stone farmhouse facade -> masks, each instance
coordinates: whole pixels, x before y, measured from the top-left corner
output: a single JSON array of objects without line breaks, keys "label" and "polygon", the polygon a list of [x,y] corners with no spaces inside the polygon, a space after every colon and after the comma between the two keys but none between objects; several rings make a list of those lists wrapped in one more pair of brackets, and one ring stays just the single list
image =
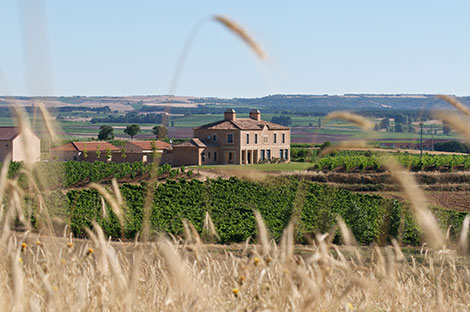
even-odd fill
[{"label": "stone farmhouse facade", "polygon": [[185,142],[181,144],[173,145],[172,158],[172,166],[191,165],[242,164],[253,164],[274,161],[290,162],[290,128],[285,126],[261,120],[261,114],[259,110],[252,110],[249,114],[249,118],[236,118],[236,112],[232,109],[228,109],[224,114],[224,119],[216,122],[200,126],[193,129],[193,137],[190,142]]},{"label": "stone farmhouse facade", "polygon": [[0,127],[0,162],[2,162],[6,159],[7,155],[11,155],[11,161],[40,161],[41,155],[40,138],[32,132],[26,133],[21,133],[19,128],[13,127]]}]

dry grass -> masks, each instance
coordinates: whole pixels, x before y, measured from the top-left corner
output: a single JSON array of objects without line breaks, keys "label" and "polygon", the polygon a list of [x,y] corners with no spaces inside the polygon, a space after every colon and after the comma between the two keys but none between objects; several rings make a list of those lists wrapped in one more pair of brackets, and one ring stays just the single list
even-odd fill
[{"label": "dry grass", "polygon": [[326,235],[319,236],[312,245],[294,253],[287,230],[284,236],[284,247],[271,244],[270,252],[262,257],[257,246],[249,245],[234,252],[228,248],[216,248],[210,245],[190,244],[181,240],[161,239],[157,242],[143,243],[109,243],[98,228],[90,241],[73,240],[71,245],[66,239],[43,237],[37,234],[9,235],[1,242],[0,273],[0,300],[4,309],[63,310],[91,311],[95,310],[170,311],[301,311],[308,310],[318,311],[363,310],[370,311],[393,310],[400,311],[423,310],[439,310],[444,304],[447,311],[461,311],[466,309],[470,301],[468,259],[458,256],[452,251],[431,252],[424,247],[419,254],[405,258],[399,247],[378,248],[340,247],[327,242]]}]

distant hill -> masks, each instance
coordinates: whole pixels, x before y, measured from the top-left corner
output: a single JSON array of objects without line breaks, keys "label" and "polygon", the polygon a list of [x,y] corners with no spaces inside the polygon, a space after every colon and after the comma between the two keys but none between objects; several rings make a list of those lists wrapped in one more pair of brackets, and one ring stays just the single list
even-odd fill
[{"label": "distant hill", "polygon": [[[349,110],[372,109],[424,110],[450,108],[448,104],[432,95],[405,95],[399,94],[395,95],[365,94],[347,94],[342,96],[336,95],[274,95],[258,98],[237,98],[231,99],[199,98],[193,101],[208,104],[212,104],[254,107],[275,107],[280,109],[285,108],[289,110],[296,108],[309,110],[315,108],[325,110],[332,110],[345,109]],[[470,97],[460,97],[459,100],[466,104],[470,104]]]},{"label": "distant hill", "polygon": [[[32,106],[35,101],[41,101],[48,107],[84,106],[93,107],[109,106],[112,111],[126,111],[155,112],[169,110],[173,113],[189,114],[214,113],[220,113],[228,107],[236,108],[238,112],[244,113],[255,107],[266,113],[280,113],[287,112],[303,114],[324,114],[334,110],[346,110],[360,112],[383,111],[428,111],[434,109],[451,109],[450,105],[432,95],[420,94],[346,94],[344,95],[273,95],[257,98],[235,98],[229,99],[210,97],[171,96],[163,95],[137,96],[95,96],[49,97],[33,97],[15,96],[6,98],[0,96],[0,105],[5,106],[11,105]],[[470,96],[458,97],[463,104],[470,105]]]}]

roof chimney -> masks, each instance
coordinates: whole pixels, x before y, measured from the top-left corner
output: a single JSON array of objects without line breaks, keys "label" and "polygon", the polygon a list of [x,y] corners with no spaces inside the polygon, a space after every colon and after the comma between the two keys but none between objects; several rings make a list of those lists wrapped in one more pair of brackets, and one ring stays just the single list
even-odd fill
[{"label": "roof chimney", "polygon": [[224,113],[224,120],[235,120],[236,118],[236,112],[232,109],[227,109]]},{"label": "roof chimney", "polygon": [[254,109],[250,111],[249,116],[252,119],[259,121],[261,120],[261,114],[259,110],[258,109]]}]

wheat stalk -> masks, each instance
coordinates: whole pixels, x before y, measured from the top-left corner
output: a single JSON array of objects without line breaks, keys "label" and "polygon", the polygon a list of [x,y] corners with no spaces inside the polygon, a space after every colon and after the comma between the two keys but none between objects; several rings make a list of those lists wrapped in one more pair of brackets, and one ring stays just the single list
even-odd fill
[{"label": "wheat stalk", "polygon": [[443,100],[447,102],[453,106],[457,109],[465,114],[465,115],[470,116],[470,110],[464,105],[454,97],[446,95],[437,95],[436,97]]},{"label": "wheat stalk", "polygon": [[218,22],[225,26],[229,30],[235,34],[240,38],[247,44],[249,45],[252,50],[256,53],[258,57],[262,59],[267,59],[267,54],[261,47],[248,33],[243,27],[233,20],[225,16],[220,15],[216,15],[212,18]]},{"label": "wheat stalk", "polygon": [[366,130],[370,130],[374,128],[374,123],[359,115],[347,112],[343,112],[339,111],[337,112],[333,112],[329,114],[325,117],[325,121],[327,121],[333,119],[338,119],[347,121],[351,122],[362,129]]},{"label": "wheat stalk", "polygon": [[413,176],[408,172],[394,159],[390,157],[384,157],[382,161],[385,167],[389,170],[392,177],[401,187],[405,195],[410,202],[416,221],[423,231],[427,243],[435,249],[443,248],[445,240],[443,235],[434,216],[432,214],[427,207],[427,202],[424,193],[418,186]]}]

